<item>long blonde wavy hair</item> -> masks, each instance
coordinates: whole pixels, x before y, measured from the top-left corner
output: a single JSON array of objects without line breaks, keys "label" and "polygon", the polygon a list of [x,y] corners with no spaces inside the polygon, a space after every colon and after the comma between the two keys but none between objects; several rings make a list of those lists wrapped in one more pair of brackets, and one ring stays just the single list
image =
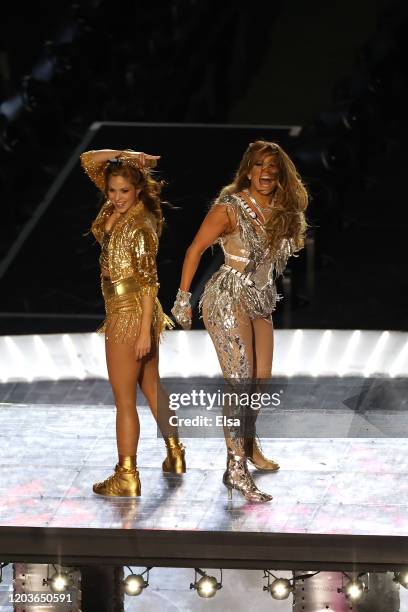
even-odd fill
[{"label": "long blonde wavy hair", "polygon": [[265,226],[269,239],[269,245],[272,252],[276,252],[285,238],[291,240],[294,253],[304,247],[307,224],[304,212],[308,204],[308,193],[298,173],[294,164],[286,153],[277,143],[259,140],[249,145],[242,158],[232,183],[226,186],[221,190],[220,197],[237,193],[250,187],[250,181],[248,174],[255,163],[270,155],[276,156],[278,164],[279,171],[275,202],[272,213]]},{"label": "long blonde wavy hair", "polygon": [[[163,182],[153,178],[148,169],[142,169],[136,165],[125,160],[119,160],[106,163],[104,170],[104,178],[105,188],[104,193],[105,197],[104,202],[108,201],[108,190],[109,180],[111,176],[121,176],[127,180],[134,186],[136,190],[140,190],[139,198],[144,204],[147,209],[155,216],[157,234],[160,238],[164,223],[160,196],[163,185]],[[104,222],[100,219],[96,218],[93,223],[91,229],[93,233],[97,232],[102,229],[100,225]]]}]

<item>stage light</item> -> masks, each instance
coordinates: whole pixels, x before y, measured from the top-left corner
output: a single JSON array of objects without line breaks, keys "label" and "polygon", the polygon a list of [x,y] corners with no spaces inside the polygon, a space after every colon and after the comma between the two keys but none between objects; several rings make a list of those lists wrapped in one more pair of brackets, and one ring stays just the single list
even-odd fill
[{"label": "stage light", "polygon": [[86,375],[86,372],[82,364],[77,352],[76,348],[70,335],[68,334],[63,334],[62,339],[63,344],[67,353],[68,353],[71,363],[73,372],[75,372],[77,378],[81,380],[85,379]]},{"label": "stage light", "polygon": [[315,377],[320,375],[322,371],[324,366],[329,344],[332,336],[332,331],[326,329],[321,338],[316,354],[313,365],[311,369],[311,375]]},{"label": "stage light", "polygon": [[355,352],[357,346],[360,340],[361,334],[361,330],[355,330],[351,335],[346,348],[340,362],[338,369],[338,376],[343,377],[348,371],[349,365],[351,362]]},{"label": "stage light", "polygon": [[[295,590],[295,585],[297,581],[301,581],[309,579],[317,575],[320,571],[304,574],[295,575],[292,571],[292,579],[290,580],[286,578],[280,578],[274,575],[272,571],[265,569],[263,578],[267,578],[267,585],[263,585],[263,590],[269,592],[272,598],[276,600],[286,600]],[[274,580],[270,581],[272,577]]]},{"label": "stage light", "polygon": [[215,577],[209,576],[204,576],[198,581],[197,586],[197,591],[198,595],[205,598],[209,598],[214,596],[217,590],[217,581]]},{"label": "stage light", "polygon": [[401,572],[396,572],[395,571],[393,580],[398,583],[406,589],[408,589],[408,570],[405,570]]},{"label": "stage light", "polygon": [[[190,583],[190,589],[196,590],[198,595],[203,598],[209,598],[214,597],[217,591],[222,588],[222,569],[220,569],[221,578],[219,583],[216,578],[212,576],[208,576],[204,571],[198,568],[195,568],[195,578],[194,583]],[[197,580],[197,575],[201,575],[201,578]]]},{"label": "stage light", "polygon": [[124,580],[124,589],[126,594],[134,596],[140,594],[147,584],[146,583],[141,575],[137,575],[131,574]]},{"label": "stage light", "polygon": [[[268,579],[267,585],[263,586],[263,590],[269,592],[272,598],[276,600],[284,600],[288,598],[290,594],[294,591],[295,577],[291,580],[284,578],[280,578],[276,576],[269,570],[264,570],[264,578]],[[271,581],[271,576],[275,580]]]},{"label": "stage light", "polygon": [[49,377],[53,380],[59,380],[58,371],[54,362],[52,358],[51,354],[42,338],[36,334],[33,338],[35,350],[37,354],[38,359],[35,360],[35,362],[38,366],[38,370],[41,375],[47,373]]},{"label": "stage light", "polygon": [[405,372],[407,368],[408,362],[408,340],[404,346],[399,353],[390,367],[389,372],[390,377],[394,377],[401,373]]},{"label": "stage light", "polygon": [[71,577],[68,573],[61,571],[56,571],[47,581],[51,591],[58,593],[65,591],[70,586],[72,581]]},{"label": "stage light", "polygon": [[288,376],[292,376],[296,371],[298,364],[300,352],[303,336],[303,332],[301,329],[297,329],[297,330],[293,332],[292,340],[289,348],[285,365],[285,374]]},{"label": "stage light", "polygon": [[287,599],[293,590],[291,583],[288,579],[279,578],[274,580],[270,585],[270,592],[273,599],[278,600],[282,600]]},{"label": "stage light", "polygon": [[366,574],[366,582],[363,581],[362,578],[365,574],[360,574],[356,577],[351,577],[344,573],[343,572],[343,576],[347,578],[347,582],[342,584],[342,587],[337,591],[343,593],[347,599],[354,601],[360,600],[364,593],[369,590],[368,582],[369,578],[369,573]]},{"label": "stage light", "polygon": [[[127,595],[132,596],[136,596],[140,595],[145,588],[149,586],[149,572],[151,568],[147,568],[142,574],[134,574],[130,567],[126,566],[131,573],[123,581],[123,589]],[[146,573],[146,579],[143,577]]]},{"label": "stage light", "polygon": [[359,582],[352,582],[345,587],[345,591],[346,597],[351,598],[349,599],[355,600],[359,599],[362,595],[364,591],[364,585]]},{"label": "stage light", "polygon": [[13,338],[9,336],[5,336],[4,339],[8,353],[7,357],[11,359],[12,363],[19,368],[20,376],[24,371],[25,375],[25,382],[32,382],[34,377],[33,376],[33,372],[32,365],[27,362],[23,353],[19,347],[17,343]]},{"label": "stage light", "polygon": [[369,377],[373,373],[375,373],[377,368],[380,361],[381,354],[387,342],[389,337],[389,331],[384,331],[380,336],[367,362],[366,367],[364,371],[364,377]]}]

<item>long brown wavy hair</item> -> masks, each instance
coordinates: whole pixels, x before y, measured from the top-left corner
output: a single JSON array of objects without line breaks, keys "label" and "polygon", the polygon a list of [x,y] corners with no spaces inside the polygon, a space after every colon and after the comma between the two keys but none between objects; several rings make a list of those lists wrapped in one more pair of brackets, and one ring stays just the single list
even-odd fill
[{"label": "long brown wavy hair", "polygon": [[294,164],[286,153],[277,143],[259,140],[250,144],[244,154],[232,183],[222,189],[219,197],[240,192],[250,187],[250,181],[248,174],[256,162],[262,160],[265,156],[272,155],[276,156],[279,170],[275,202],[272,213],[265,226],[269,239],[269,245],[272,252],[278,251],[283,239],[291,239],[294,251],[300,250],[304,245],[307,224],[304,212],[308,204],[308,193],[298,173]]},{"label": "long brown wavy hair", "polygon": [[[164,223],[160,196],[163,185],[162,181],[157,180],[153,177],[148,169],[143,169],[139,167],[134,163],[124,160],[119,159],[107,162],[104,169],[105,195],[104,202],[108,202],[108,189],[110,176],[121,176],[127,180],[134,186],[136,190],[140,190],[138,198],[143,202],[145,206],[153,215],[156,221],[156,232],[160,238]],[[103,222],[96,219],[92,225],[91,232],[100,230],[99,225]]]}]

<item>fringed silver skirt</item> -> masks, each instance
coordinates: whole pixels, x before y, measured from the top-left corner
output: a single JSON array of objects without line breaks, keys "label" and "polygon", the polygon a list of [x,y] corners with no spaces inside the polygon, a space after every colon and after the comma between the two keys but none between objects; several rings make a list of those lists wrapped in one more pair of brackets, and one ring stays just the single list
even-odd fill
[{"label": "fringed silver skirt", "polygon": [[268,283],[264,288],[259,289],[252,283],[247,275],[237,273],[233,268],[224,264],[208,281],[200,300],[199,307],[201,313],[204,304],[208,314],[208,320],[213,324],[220,324],[232,328],[237,327],[236,314],[243,309],[250,319],[263,318],[269,318],[276,307],[276,302],[282,297],[277,294],[275,283]]}]

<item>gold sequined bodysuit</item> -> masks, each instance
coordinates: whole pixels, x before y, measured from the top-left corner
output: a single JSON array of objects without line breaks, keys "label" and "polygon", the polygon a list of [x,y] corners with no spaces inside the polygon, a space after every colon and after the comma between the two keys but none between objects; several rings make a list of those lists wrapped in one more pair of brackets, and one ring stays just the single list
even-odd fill
[{"label": "gold sequined bodysuit", "polygon": [[207,283],[200,301],[204,322],[215,346],[225,378],[251,379],[252,375],[245,339],[249,336],[246,332],[251,320],[261,318],[271,321],[271,316],[278,299],[275,282],[276,277],[283,273],[288,259],[293,251],[291,240],[283,240],[278,252],[271,254],[266,232],[256,213],[239,194],[222,196],[213,206],[223,206],[229,216],[237,220],[233,231],[222,236],[218,240],[224,252],[225,262]]},{"label": "gold sequined bodysuit", "polygon": [[[157,343],[161,333],[167,327],[173,327],[172,321],[164,314],[157,296],[159,285],[157,276],[156,259],[158,248],[155,217],[140,202],[124,213],[110,230],[106,231],[106,223],[114,211],[114,206],[107,200],[103,205],[93,225],[92,231],[101,248],[100,258],[102,291],[105,303],[106,317],[104,324],[98,331],[104,332],[107,340],[120,343],[133,344],[139,333],[142,313],[142,296],[149,295],[155,299],[151,329],[152,339]],[[100,189],[104,189],[103,164],[95,163],[90,152],[81,154],[81,163],[88,175]]]}]

